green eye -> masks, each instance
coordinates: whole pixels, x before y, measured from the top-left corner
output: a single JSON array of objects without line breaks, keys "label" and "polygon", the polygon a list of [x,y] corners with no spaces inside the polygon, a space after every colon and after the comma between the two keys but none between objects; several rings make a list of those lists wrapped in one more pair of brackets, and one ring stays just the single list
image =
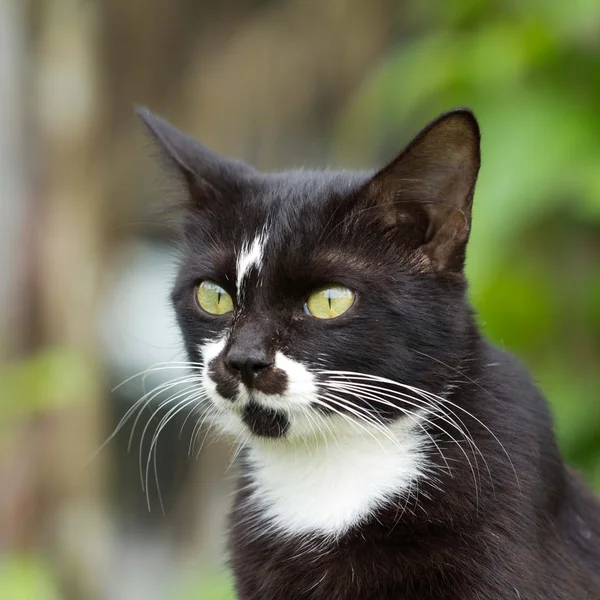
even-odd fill
[{"label": "green eye", "polygon": [[305,312],[316,318],[323,319],[333,319],[343,314],[352,306],[355,296],[354,292],[345,287],[337,285],[328,285],[313,292],[309,297],[305,305]]},{"label": "green eye", "polygon": [[197,289],[197,300],[200,307],[208,313],[215,315],[221,315],[229,313],[233,310],[233,301],[230,295],[221,287],[212,281],[205,280],[200,283]]}]

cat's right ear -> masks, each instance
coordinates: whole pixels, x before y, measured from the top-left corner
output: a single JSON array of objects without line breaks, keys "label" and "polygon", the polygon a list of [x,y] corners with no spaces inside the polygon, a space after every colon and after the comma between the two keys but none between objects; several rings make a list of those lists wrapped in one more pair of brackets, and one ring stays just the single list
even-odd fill
[{"label": "cat's right ear", "polygon": [[407,226],[417,235],[421,262],[426,263],[434,270],[459,271],[463,268],[466,245],[470,230],[473,195],[480,164],[480,136],[478,123],[470,110],[461,108],[444,113],[423,129],[395,159],[373,177],[368,187],[369,195],[381,209],[388,223]]},{"label": "cat's right ear", "polygon": [[254,173],[253,169],[244,163],[227,158],[212,151],[188,135],[182,132],[162,118],[155,115],[144,107],[136,107],[136,113],[148,130],[158,147],[169,168],[175,171],[175,175],[183,181],[189,194],[189,200],[192,205],[200,206],[204,202],[227,195],[241,188],[246,180]]}]

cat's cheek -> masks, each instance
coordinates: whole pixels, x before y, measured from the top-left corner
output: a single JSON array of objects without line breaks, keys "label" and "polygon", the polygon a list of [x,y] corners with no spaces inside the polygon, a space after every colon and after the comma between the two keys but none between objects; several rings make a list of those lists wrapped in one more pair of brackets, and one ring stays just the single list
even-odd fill
[{"label": "cat's cheek", "polygon": [[243,439],[243,436],[248,435],[248,429],[242,420],[241,416],[236,413],[229,411],[225,412],[223,411],[219,411],[215,418],[214,423],[217,427],[221,429],[224,434],[231,437],[231,439],[239,440]]},{"label": "cat's cheek", "polygon": [[287,410],[295,411],[302,410],[306,407],[311,406],[318,397],[317,381],[314,374],[310,372],[306,365],[287,356],[281,352],[277,352],[275,364],[278,369],[285,373],[287,381],[285,392],[281,395],[285,400]]},{"label": "cat's cheek", "polygon": [[211,376],[211,364],[214,359],[219,356],[225,347],[225,336],[212,341],[206,342],[197,347],[202,357],[202,386],[208,398],[220,412],[231,407],[232,402],[218,392],[218,384]]},{"label": "cat's cheek", "polygon": [[212,379],[208,373],[204,373],[202,379],[202,386],[209,402],[213,404],[218,411],[231,411],[234,405],[231,401],[219,394],[217,387],[217,383]]}]

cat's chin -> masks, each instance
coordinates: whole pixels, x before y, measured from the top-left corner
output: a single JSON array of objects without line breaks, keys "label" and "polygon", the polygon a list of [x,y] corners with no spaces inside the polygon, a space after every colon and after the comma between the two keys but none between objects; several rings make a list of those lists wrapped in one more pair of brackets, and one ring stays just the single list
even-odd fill
[{"label": "cat's chin", "polygon": [[244,407],[241,417],[242,421],[251,433],[259,437],[275,439],[284,437],[290,428],[290,422],[286,415],[282,412],[262,405],[254,400],[250,400]]}]

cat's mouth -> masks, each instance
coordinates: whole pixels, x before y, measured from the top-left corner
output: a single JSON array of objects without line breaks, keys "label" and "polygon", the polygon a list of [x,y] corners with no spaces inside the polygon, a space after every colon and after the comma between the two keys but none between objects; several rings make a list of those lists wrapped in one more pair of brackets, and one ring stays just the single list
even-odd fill
[{"label": "cat's mouth", "polygon": [[281,411],[266,407],[258,402],[251,396],[249,402],[244,405],[242,413],[242,420],[251,432],[259,437],[278,438],[284,437],[290,427],[290,423],[286,415]]}]

